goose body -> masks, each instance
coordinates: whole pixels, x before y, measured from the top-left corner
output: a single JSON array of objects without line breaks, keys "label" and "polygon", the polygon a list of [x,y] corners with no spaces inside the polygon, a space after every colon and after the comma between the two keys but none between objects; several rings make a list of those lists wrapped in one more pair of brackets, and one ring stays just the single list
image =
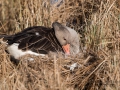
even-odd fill
[{"label": "goose body", "polygon": [[37,56],[41,55],[44,56],[45,54],[49,54],[50,52],[54,52],[56,53],[61,52],[65,54],[77,54],[79,51],[79,37],[76,31],[57,22],[54,22],[52,25],[53,28],[48,28],[41,26],[37,26],[29,27],[16,34],[12,35],[1,35],[0,38],[2,38],[7,41],[7,52],[16,59],[17,59],[22,56],[28,54],[32,54]]}]

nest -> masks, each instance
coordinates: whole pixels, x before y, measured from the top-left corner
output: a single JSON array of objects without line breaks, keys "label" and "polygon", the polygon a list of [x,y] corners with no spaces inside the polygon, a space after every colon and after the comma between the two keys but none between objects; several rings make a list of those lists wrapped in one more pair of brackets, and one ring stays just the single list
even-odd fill
[{"label": "nest", "polygon": [[[53,57],[55,58],[43,57],[39,56],[39,57],[29,55],[21,57],[18,65],[15,65],[12,61],[11,63],[10,57],[5,51],[5,45],[1,44],[0,55],[0,68],[1,66],[0,75],[0,79],[1,85],[0,89],[3,90],[10,90],[17,89],[22,90],[20,89],[27,90],[40,90],[38,89],[47,90],[63,90],[63,89],[67,90],[67,89],[71,90],[76,88],[78,90],[95,90],[99,88],[101,90],[106,89],[105,85],[109,85],[110,83],[110,86],[115,87],[115,82],[113,83],[111,83],[113,79],[111,77],[111,72],[114,73],[116,72],[110,67],[111,63],[109,60],[109,58],[105,58],[104,56],[104,59],[97,56],[94,53],[90,55],[90,54],[83,57],[81,57],[81,54],[79,54],[75,56],[71,56],[64,58],[59,57],[59,58]],[[72,65],[75,64],[77,65],[72,69],[70,69],[71,65]],[[29,61],[30,58],[34,59],[33,61]]]}]

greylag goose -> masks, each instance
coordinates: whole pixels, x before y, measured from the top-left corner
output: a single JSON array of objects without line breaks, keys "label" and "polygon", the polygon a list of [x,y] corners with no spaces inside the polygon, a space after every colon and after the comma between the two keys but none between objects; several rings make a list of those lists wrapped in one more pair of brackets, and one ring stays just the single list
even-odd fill
[{"label": "greylag goose", "polygon": [[68,55],[69,54],[77,54],[79,51],[79,37],[76,31],[72,29],[57,22],[55,22],[52,24],[52,28],[48,28],[41,26],[37,26],[29,27],[18,33],[13,35],[0,35],[0,39],[1,38],[6,41],[8,46],[7,47],[7,52],[16,59],[17,59],[22,56],[27,54],[31,54],[39,56],[40,55],[44,55],[49,53],[50,52],[63,52],[63,53]]}]

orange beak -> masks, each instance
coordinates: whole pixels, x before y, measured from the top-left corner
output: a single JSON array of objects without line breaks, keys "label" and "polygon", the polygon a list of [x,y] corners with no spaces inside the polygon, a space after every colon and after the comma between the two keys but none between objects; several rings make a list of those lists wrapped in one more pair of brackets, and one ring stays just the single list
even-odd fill
[{"label": "orange beak", "polygon": [[63,46],[62,45],[63,51],[64,49],[65,54],[69,55],[70,53],[70,46],[71,45],[67,44]]}]

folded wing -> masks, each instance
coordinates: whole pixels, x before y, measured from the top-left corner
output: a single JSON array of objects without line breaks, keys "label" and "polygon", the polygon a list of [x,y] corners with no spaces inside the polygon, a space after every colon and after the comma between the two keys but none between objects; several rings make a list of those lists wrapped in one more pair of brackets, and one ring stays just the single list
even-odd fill
[{"label": "folded wing", "polygon": [[59,51],[63,51],[61,46],[55,36],[54,31],[52,28],[48,28],[40,26],[37,26],[33,27],[27,28],[21,32],[16,34],[11,37],[13,37],[11,41],[12,41],[11,44],[15,43],[19,43],[19,44],[18,48],[24,50],[29,50],[29,49],[35,52],[39,53],[46,54],[50,51],[56,52]]}]

